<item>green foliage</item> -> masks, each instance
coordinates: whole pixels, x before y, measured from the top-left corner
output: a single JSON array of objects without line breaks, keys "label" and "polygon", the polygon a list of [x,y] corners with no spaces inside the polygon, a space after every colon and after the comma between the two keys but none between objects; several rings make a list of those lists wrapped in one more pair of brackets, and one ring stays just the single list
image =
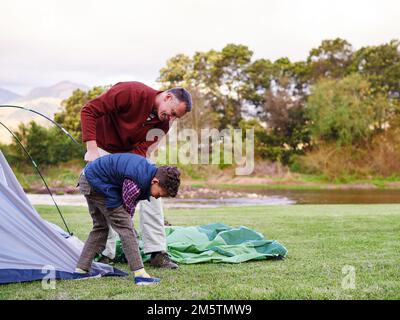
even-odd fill
[{"label": "green foliage", "polygon": [[[15,134],[25,147],[37,164],[44,166],[53,165],[75,159],[80,159],[83,157],[84,149],[82,145],[78,146],[57,127],[46,128],[39,125],[34,122],[27,124],[20,124]],[[62,102],[64,110],[54,115],[54,120],[67,130],[78,142],[81,140],[80,114],[80,110],[85,103],[101,94],[108,87],[95,87],[86,92],[79,89],[75,90],[71,96]],[[13,141],[11,145],[0,147],[7,156],[9,162],[16,166],[21,168],[30,164],[30,160],[16,141]]]},{"label": "green foliage", "polygon": [[193,60],[187,56],[183,54],[179,54],[169,59],[166,63],[166,67],[163,67],[160,71],[160,75],[158,81],[162,83],[165,88],[171,88],[175,86],[181,86],[188,85],[190,81],[189,77],[192,73],[193,64]]},{"label": "green foliage", "polygon": [[[194,93],[194,111],[183,120],[183,127],[194,127],[198,132],[201,128],[212,127],[223,129],[230,127],[242,127],[243,115],[257,116],[272,130],[268,130],[259,126],[255,127],[256,133],[256,157],[281,161],[285,163],[289,162],[292,153],[302,153],[301,148],[308,144],[309,134],[305,124],[304,105],[302,95],[304,95],[305,85],[303,80],[306,67],[305,63],[293,63],[285,57],[274,62],[262,59],[251,61],[253,53],[246,46],[229,44],[220,51],[211,50],[207,52],[196,52],[193,58],[180,54],[168,60],[166,66],[160,70],[160,76],[158,80],[165,88],[176,86],[185,86]],[[280,88],[279,92],[272,92],[271,85]],[[250,124],[259,123],[256,117]],[[295,104],[291,98],[296,95]],[[202,114],[198,114],[197,110],[201,110]]]},{"label": "green foliage", "polygon": [[205,177],[204,176],[201,171],[202,170],[197,170],[199,169],[198,166],[189,164],[186,165],[180,164],[179,163],[178,167],[182,174],[185,176],[189,177],[191,179],[196,180],[200,180]]},{"label": "green foliage", "polygon": [[[158,81],[163,89],[179,86],[185,87],[192,93],[194,109],[179,121],[179,130],[186,128],[195,129],[199,135],[202,128],[215,128],[220,130],[228,128],[253,128],[255,132],[255,158],[277,161],[300,172],[312,172],[331,177],[318,165],[311,169],[302,163],[299,156],[317,151],[319,146],[332,143],[337,148],[347,146],[357,155],[360,148],[393,155],[389,140],[381,139],[382,146],[381,151],[372,148],[372,141],[377,137],[400,127],[400,64],[399,39],[376,46],[368,46],[355,50],[346,39],[337,38],[323,40],[320,45],[310,50],[307,60],[294,62],[284,56],[273,61],[263,58],[253,59],[253,52],[247,46],[239,44],[228,44],[220,50],[197,51],[191,56],[180,54],[171,57],[160,71]],[[82,155],[72,152],[69,142],[56,138],[56,133],[43,127],[29,125],[20,127],[19,134],[32,152],[35,159],[44,164],[51,164]],[[67,99],[62,102],[64,110],[54,115],[55,119],[79,141],[81,137],[80,112],[83,105],[105,91],[108,87],[95,87],[88,91],[77,90]],[[14,162],[25,161],[17,146],[3,147]],[[374,162],[374,167],[383,175],[391,174]],[[343,157],[348,154],[339,150],[337,154]],[[220,169],[226,168],[221,157]],[[345,161],[338,156],[338,162]],[[393,154],[398,163],[398,155]],[[394,164],[389,167],[397,170]],[[354,171],[360,172],[360,167]]]},{"label": "green foliage", "polygon": [[[65,162],[71,159],[80,158],[83,156],[83,151],[82,146],[78,146],[68,137],[56,127],[46,128],[39,125],[32,121],[27,125],[21,123],[15,134],[38,165],[54,165],[61,162]],[[20,145],[14,140],[12,144],[5,151],[9,157],[10,162],[18,166],[26,164],[30,165],[30,161],[28,157],[24,152]]]},{"label": "green foliage", "polygon": [[334,141],[326,143],[322,142],[315,146],[311,151],[304,155],[295,159],[301,172],[304,173],[324,175],[329,181],[350,182],[361,179],[377,185],[374,181],[376,177],[391,177],[400,175],[400,164],[399,160],[400,148],[400,128],[390,127],[390,128],[378,133],[368,142],[359,146],[351,145],[338,146]]},{"label": "green foliage", "polygon": [[380,96],[376,97],[371,94],[371,90],[369,82],[361,76],[356,74],[353,74],[338,81],[334,80],[322,80],[312,88],[312,92],[307,102],[307,111],[311,121],[310,127],[315,142],[322,141],[328,142],[333,140],[339,145],[348,145],[360,143],[367,141],[372,135],[376,127],[382,128],[383,124],[388,121],[391,113],[392,106],[387,98]]},{"label": "green foliage", "polygon": [[264,98],[265,91],[270,89],[272,76],[274,71],[274,64],[270,60],[262,59],[258,59],[249,65],[245,71],[246,73],[247,81],[244,82],[241,91],[244,98],[258,109],[262,105]]},{"label": "green foliage", "polygon": [[295,150],[290,148],[281,137],[276,134],[273,130],[263,127],[259,121],[254,119],[250,120],[242,120],[240,123],[240,128],[243,130],[250,129],[254,130],[255,141],[254,150],[256,159],[260,160],[263,159],[268,159],[272,161],[276,161],[284,164],[288,164],[293,153],[297,153]]},{"label": "green foliage", "polygon": [[336,79],[343,78],[347,73],[348,68],[352,62],[353,52],[351,44],[343,39],[338,38],[331,40],[324,40],[318,48],[315,48],[310,51],[307,61],[309,66],[309,73],[310,79],[314,82],[322,78],[331,78]]},{"label": "green foliage", "polygon": [[105,86],[98,86],[93,88],[86,92],[79,89],[75,90],[71,96],[62,102],[64,110],[54,115],[54,120],[65,128],[77,141],[81,141],[81,124],[80,111],[84,104],[90,100],[95,98],[105,91],[108,88]]},{"label": "green foliage", "polygon": [[246,71],[250,64],[253,52],[243,45],[228,44],[220,51],[211,50],[207,52],[196,52],[192,58],[179,54],[167,61],[167,66],[160,70],[160,76],[158,80],[164,88],[168,88],[176,86],[185,86],[190,90],[191,88],[196,89],[198,99],[202,101],[209,114],[216,115],[218,122],[217,127],[221,129],[230,125],[237,126],[241,120],[244,111],[245,102],[244,95],[247,78]]},{"label": "green foliage", "polygon": [[242,120],[240,123],[240,128],[243,130],[250,129],[254,129],[255,144],[254,149],[255,147],[255,154],[258,158],[262,158],[267,159],[276,160],[280,159],[280,154],[279,150],[274,152],[273,153],[272,138],[268,135],[267,131],[257,120],[253,119],[248,121]]},{"label": "green foliage", "polygon": [[370,46],[359,49],[354,55],[354,60],[350,68],[350,72],[356,72],[362,75],[368,79],[371,85],[372,93],[380,93],[389,94],[390,98],[400,99],[400,52],[399,50],[400,40],[394,40],[388,43],[376,46]]}]

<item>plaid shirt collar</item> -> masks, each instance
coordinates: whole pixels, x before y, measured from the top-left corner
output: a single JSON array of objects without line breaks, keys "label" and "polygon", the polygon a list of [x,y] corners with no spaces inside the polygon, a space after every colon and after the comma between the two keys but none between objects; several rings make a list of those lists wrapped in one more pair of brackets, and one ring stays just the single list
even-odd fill
[{"label": "plaid shirt collar", "polygon": [[140,188],[136,183],[129,179],[125,179],[123,183],[122,191],[123,205],[129,214],[133,217],[135,210],[137,204],[139,200],[139,196],[141,192]]}]

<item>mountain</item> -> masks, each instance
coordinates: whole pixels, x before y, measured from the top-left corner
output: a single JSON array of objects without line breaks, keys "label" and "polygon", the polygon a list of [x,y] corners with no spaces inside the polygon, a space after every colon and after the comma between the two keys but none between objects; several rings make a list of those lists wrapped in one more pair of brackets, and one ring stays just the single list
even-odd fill
[{"label": "mountain", "polygon": [[32,89],[26,96],[22,97],[24,101],[30,100],[43,97],[49,97],[62,99],[66,99],[71,95],[74,90],[78,89],[85,90],[85,91],[89,89],[88,87],[83,85],[77,84],[67,81],[63,81],[48,87],[39,87]]},{"label": "mountain", "polygon": [[3,104],[16,99],[20,97],[20,95],[8,90],[0,88],[0,104]]},{"label": "mountain", "polygon": [[[10,101],[7,101],[7,104],[21,106],[40,112],[52,119],[53,119],[54,114],[62,110],[61,103],[62,101],[72,95],[73,91],[77,89],[80,89],[85,91],[89,89],[87,86],[66,81],[63,81],[48,87],[40,87],[32,89],[26,96],[19,96]],[[51,122],[40,116],[34,113],[13,108],[0,108],[0,120],[11,129],[16,129],[20,123],[29,123],[30,121],[34,121],[43,126],[52,126]],[[0,143],[8,143],[12,141],[10,135],[5,129],[0,131]]]}]

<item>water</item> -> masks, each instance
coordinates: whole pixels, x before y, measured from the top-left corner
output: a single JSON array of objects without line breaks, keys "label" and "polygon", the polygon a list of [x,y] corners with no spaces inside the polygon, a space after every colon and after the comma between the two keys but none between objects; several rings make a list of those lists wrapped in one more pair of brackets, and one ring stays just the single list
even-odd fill
[{"label": "water", "polygon": [[254,198],[237,198],[215,199],[204,199],[200,198],[194,199],[167,199],[163,200],[165,207],[178,208],[214,208],[224,206],[235,206],[264,205],[286,205],[295,204],[295,202],[285,197],[275,196],[270,197]]},{"label": "water", "polygon": [[[274,205],[311,204],[371,204],[400,203],[400,190],[300,190],[281,190],[259,189],[235,189],[234,194],[236,191],[239,197],[198,198],[182,199],[164,199],[164,208],[214,208],[224,206]],[[74,195],[53,195],[58,205],[86,206],[86,200],[81,194]],[[34,205],[42,204],[53,205],[50,195],[44,194],[28,194],[28,197]]]},{"label": "water", "polygon": [[[164,208],[214,208],[224,206],[237,206],[260,205],[284,205],[293,204],[296,203],[284,197],[273,197],[251,198],[237,198],[215,199],[204,199],[200,198],[188,199],[163,199]],[[58,205],[79,206],[86,206],[87,204],[84,196],[78,194],[74,195],[52,195]],[[33,205],[52,205],[54,204],[50,196],[45,194],[28,194],[27,196]]]},{"label": "water", "polygon": [[[329,190],[281,190],[259,189],[251,189],[251,192],[255,193],[260,196],[271,197],[280,197],[285,198],[297,204],[379,204],[400,203],[400,190],[389,190],[369,189]],[[240,192],[247,191],[244,189],[234,189]]]}]

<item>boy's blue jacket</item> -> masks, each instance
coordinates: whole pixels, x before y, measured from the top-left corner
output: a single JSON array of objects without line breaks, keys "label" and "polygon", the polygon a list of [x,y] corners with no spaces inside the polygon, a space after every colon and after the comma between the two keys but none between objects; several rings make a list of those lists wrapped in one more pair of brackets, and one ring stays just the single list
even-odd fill
[{"label": "boy's blue jacket", "polygon": [[149,162],[146,158],[135,154],[119,153],[100,157],[87,165],[84,170],[84,175],[91,186],[98,192],[104,195],[106,202],[106,207],[110,209],[116,208],[122,205],[122,189],[123,181],[127,178],[133,181],[140,187],[141,191],[139,199],[149,199],[151,182],[157,171],[157,167]]}]

